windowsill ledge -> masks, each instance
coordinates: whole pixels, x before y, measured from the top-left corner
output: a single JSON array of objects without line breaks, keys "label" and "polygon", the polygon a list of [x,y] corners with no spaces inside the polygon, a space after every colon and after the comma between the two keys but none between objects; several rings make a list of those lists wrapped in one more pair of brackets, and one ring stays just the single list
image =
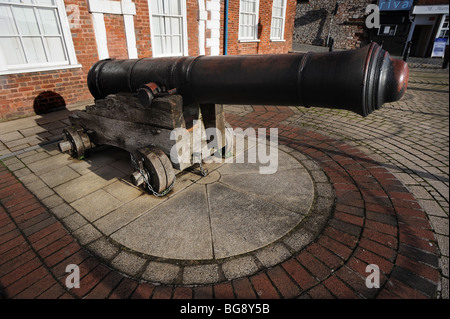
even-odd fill
[{"label": "windowsill ledge", "polygon": [[20,74],[25,73],[39,72],[52,71],[66,69],[80,68],[83,66],[80,64],[75,64],[71,65],[66,65],[50,66],[34,67],[25,69],[5,70],[0,70],[0,75]]},{"label": "windowsill ledge", "polygon": [[256,42],[260,42],[260,40],[258,39],[242,39],[237,41],[240,43],[249,43]]},{"label": "windowsill ledge", "polygon": [[286,40],[284,39],[270,39],[270,42],[286,42]]}]

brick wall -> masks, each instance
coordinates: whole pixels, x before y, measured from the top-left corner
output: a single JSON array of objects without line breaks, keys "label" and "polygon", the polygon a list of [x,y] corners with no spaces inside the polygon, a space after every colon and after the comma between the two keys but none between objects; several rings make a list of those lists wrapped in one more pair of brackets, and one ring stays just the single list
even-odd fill
[{"label": "brick wall", "polygon": [[239,26],[239,0],[229,0],[228,35],[228,54],[258,54],[281,53],[286,53],[292,50],[292,38],[295,15],[295,9],[297,4],[297,0],[287,0],[287,2],[284,37],[285,41],[270,41],[270,30],[273,0],[261,0],[259,7],[259,21],[258,36],[259,42],[239,42],[238,38]]},{"label": "brick wall", "polygon": [[[80,15],[79,23],[71,24],[71,33],[78,63],[81,67],[57,70],[4,75],[0,75],[0,85],[2,96],[0,103],[0,121],[20,117],[32,115],[36,113],[43,113],[52,109],[92,101],[92,97],[86,85],[86,77],[91,66],[99,60],[91,15],[88,11],[87,1],[65,0],[66,9],[74,6],[78,8]],[[228,54],[251,54],[286,53],[292,49],[292,38],[297,0],[287,0],[287,6],[285,24],[285,41],[277,42],[270,41],[270,30],[272,6],[272,0],[260,0],[259,19],[261,26],[259,34],[259,42],[244,43],[238,41],[239,15],[239,0],[229,0],[228,39]],[[134,0],[136,11],[134,18],[137,54],[139,58],[152,56],[151,35],[148,0]],[[109,57],[119,59],[128,57],[123,15],[104,14]],[[188,55],[195,56],[199,54],[198,17],[198,0],[187,0],[187,13]],[[220,54],[224,53],[224,0],[220,0],[221,11],[220,18]],[[210,37],[210,30],[206,29],[205,39]],[[205,48],[206,54],[210,54],[210,48]],[[68,10],[67,14],[70,19],[72,11]]]},{"label": "brick wall", "polygon": [[108,14],[104,14],[104,18],[107,38],[107,44],[109,56],[110,58],[121,59],[128,59],[128,54],[126,41],[124,21],[122,15]]},{"label": "brick wall", "polygon": [[191,56],[195,56],[199,55],[198,34],[198,0],[187,0],[186,6],[187,22],[188,49],[188,54]]},{"label": "brick wall", "polygon": [[34,106],[37,112],[44,112],[48,108],[60,107],[77,103],[81,101],[92,99],[86,85],[86,75],[91,65],[98,60],[96,45],[93,35],[92,21],[88,11],[86,1],[65,0],[65,6],[75,4],[79,6],[80,16],[80,25],[74,25],[71,30],[75,49],[78,61],[83,66],[80,68],[76,68],[51,71],[26,73],[6,75],[0,75],[0,82],[2,97],[0,104],[0,120],[8,119],[35,114]]},{"label": "brick wall", "polygon": [[329,30],[331,36],[334,40],[334,48],[341,49],[355,49],[369,42],[369,33],[365,25],[365,20],[366,16],[365,11],[367,5],[376,2],[371,0],[343,0],[339,1],[339,6],[330,28],[331,17],[335,7],[336,0],[311,0],[307,2],[298,2],[295,20],[293,37],[295,42],[321,46],[325,46]]},{"label": "brick wall", "polygon": [[135,29],[136,45],[139,58],[150,57],[152,56],[152,52],[150,30],[150,20],[149,15],[148,0],[134,0],[136,8],[136,14],[134,17],[134,25]]}]

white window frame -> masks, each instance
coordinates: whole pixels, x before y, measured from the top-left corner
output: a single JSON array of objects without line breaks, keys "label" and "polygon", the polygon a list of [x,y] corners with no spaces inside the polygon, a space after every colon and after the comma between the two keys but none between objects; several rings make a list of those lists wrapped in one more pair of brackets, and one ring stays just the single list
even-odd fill
[{"label": "white window frame", "polygon": [[[187,25],[187,17],[186,0],[180,1],[181,5],[182,32],[182,49],[180,54],[166,53],[159,54],[155,54],[154,47],[155,39],[154,35],[152,31],[153,20],[153,16],[158,14],[155,14],[151,4],[151,0],[148,0],[149,13],[150,17],[150,33],[152,45],[152,53],[153,57],[160,57],[183,56],[188,56],[188,48]],[[169,16],[171,15],[166,15],[162,14],[161,16]]]},{"label": "white window frame", "polygon": [[[67,56],[67,60],[63,62],[31,63],[16,65],[7,65],[4,56],[4,51],[0,48],[0,75],[46,71],[73,68],[80,68],[81,64],[78,64],[72,38],[68,19],[63,0],[55,0],[55,6],[49,6],[49,8],[55,8],[57,12],[57,16],[59,20],[59,25],[61,29],[62,40],[65,47],[65,52]],[[43,7],[42,5],[13,3],[0,0],[0,4],[34,7]]]},{"label": "white window frame", "polygon": [[[259,8],[260,0],[246,0],[244,1],[255,2],[255,12],[243,12],[242,9],[243,8],[242,3],[243,0],[240,0],[239,13],[239,20],[238,41],[241,42],[259,42],[258,35],[259,10]],[[243,15],[253,15],[255,18],[254,32],[254,36],[252,37],[248,37],[242,36],[242,31],[241,27],[243,26]]]},{"label": "white window frame", "polygon": [[[444,14],[441,19],[440,25],[438,30],[436,38],[437,37],[441,37],[441,33],[447,31],[447,35],[443,37],[448,39],[447,40],[448,42],[449,37],[449,32],[448,34],[449,28],[449,14]],[[444,24],[447,24],[445,27]]]},{"label": "white window frame", "polygon": [[[283,16],[279,17],[274,16],[275,1],[273,1],[272,10],[271,26],[270,35],[270,40],[274,42],[276,41],[280,41],[281,42],[285,41],[284,35],[285,33],[286,13],[287,4],[287,0],[280,0],[283,1],[282,11],[282,15]],[[273,31],[274,19],[278,19],[282,21],[281,28],[281,34],[279,38],[273,36]]]}]

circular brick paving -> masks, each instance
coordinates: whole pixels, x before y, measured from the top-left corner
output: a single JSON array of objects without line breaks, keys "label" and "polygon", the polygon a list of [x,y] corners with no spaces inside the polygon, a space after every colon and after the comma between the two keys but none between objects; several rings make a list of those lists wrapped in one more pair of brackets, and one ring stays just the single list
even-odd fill
[{"label": "circular brick paving", "polygon": [[[426,215],[412,194],[384,167],[357,149],[343,142],[314,132],[293,127],[279,126],[279,143],[286,146],[285,151],[303,156],[302,165],[309,170],[314,181],[330,185],[336,197],[331,206],[328,197],[318,198],[313,208],[320,214],[331,207],[331,214],[323,217],[325,227],[318,225],[319,232],[314,235],[306,246],[291,252],[287,259],[280,257],[278,264],[264,265],[259,256],[243,256],[230,266],[234,275],[228,278],[224,269],[212,283],[187,284],[184,278],[208,278],[211,269],[203,268],[173,266],[174,279],[162,285],[138,281],[116,272],[132,254],[124,250],[109,252],[103,248],[103,258],[92,257],[36,199],[8,170],[1,166],[0,206],[1,254],[0,282],[5,296],[10,298],[29,297],[76,297],[99,298],[108,297],[131,298],[302,298],[433,298],[437,296],[440,277],[435,237]],[[290,115],[281,108],[267,109],[262,113],[257,110],[244,117],[230,116],[226,118],[233,127],[269,127]],[[82,273],[81,288],[69,290],[65,289],[66,264],[79,264]],[[159,260],[144,261],[136,255],[135,271],[142,276],[146,273],[167,275],[167,266],[162,273]],[[365,267],[370,264],[376,264],[381,271],[380,288],[367,288],[365,282],[368,274]],[[103,238],[89,244],[89,249],[99,248],[109,242]],[[239,273],[239,269],[252,270],[252,261],[257,270],[250,273]],[[292,238],[291,245],[301,242],[301,238]],[[271,254],[283,250],[274,245]],[[122,269],[125,273],[132,270]]]},{"label": "circular brick paving", "polygon": [[[127,252],[113,258],[107,261],[114,268],[138,279],[156,283],[179,285],[209,284],[232,280],[244,276],[248,276],[275,265],[291,257],[306,246],[318,236],[330,217],[335,201],[334,192],[324,172],[316,165],[300,153],[285,146],[284,151],[278,150],[278,170],[273,174],[263,175],[259,173],[260,163],[235,163],[232,159],[223,164],[205,165],[209,170],[209,175],[202,179],[184,181],[182,190],[178,189],[178,193],[170,197],[138,218],[101,239],[104,244],[99,246],[93,244],[88,246],[94,254],[101,256],[107,244],[118,247]],[[147,264],[144,268],[135,269],[129,265],[137,263],[136,258]],[[308,165],[309,169],[305,169],[304,165]]]},{"label": "circular brick paving", "polygon": [[[307,170],[294,157],[277,150],[278,168],[273,174],[260,174],[259,170],[263,163],[236,163],[234,158],[228,157],[227,163],[213,164],[213,167],[205,166],[209,171],[208,175],[199,179],[186,179],[184,174],[180,172],[179,180],[183,179],[183,187],[175,194],[167,199],[161,198],[143,214],[128,224],[122,225],[110,235],[113,240],[129,249],[149,256],[149,258],[172,259],[177,264],[191,264],[196,262],[213,263],[221,259],[233,257],[264,248],[297,228],[311,209],[314,199],[314,184]],[[248,159],[248,151],[243,155]],[[126,203],[121,209],[126,210]]]},{"label": "circular brick paving", "polygon": [[[412,194],[384,167],[357,149],[341,141],[307,130],[287,126],[280,128],[280,142],[306,155],[324,170],[333,185],[337,200],[333,215],[328,225],[316,240],[293,258],[261,274],[275,283],[283,297],[292,297],[305,296],[315,298],[326,298],[334,296],[341,298],[393,298],[397,297],[410,298],[435,298],[439,288],[438,253],[435,237],[426,215]],[[251,125],[271,126],[266,119],[278,117],[281,121],[287,112],[280,112],[281,108],[272,107],[270,112],[253,113]],[[366,288],[365,281],[370,272],[365,272],[368,264],[376,264],[381,271],[381,289]],[[245,128],[249,123],[236,116],[229,123]]]}]

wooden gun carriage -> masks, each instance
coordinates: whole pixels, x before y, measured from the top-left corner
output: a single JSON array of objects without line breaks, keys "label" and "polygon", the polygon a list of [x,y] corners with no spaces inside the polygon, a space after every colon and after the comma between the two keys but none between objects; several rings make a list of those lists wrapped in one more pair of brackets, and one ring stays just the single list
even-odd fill
[{"label": "wooden gun carriage", "polygon": [[60,151],[69,151],[76,159],[85,156],[89,150],[97,145],[112,145],[130,152],[136,170],[131,177],[136,185],[145,184],[156,195],[165,195],[175,181],[176,170],[181,171],[201,161],[193,151],[188,154],[177,154],[189,160],[174,160],[170,153],[179,141],[170,138],[173,130],[182,129],[191,134],[200,125],[203,129],[214,128],[222,138],[218,139],[214,151],[228,152],[232,144],[232,137],[228,132],[222,104],[323,107],[349,110],[366,117],[385,103],[399,100],[406,90],[408,78],[408,66],[403,60],[392,59],[388,53],[375,43],[371,44],[356,50],[321,53],[298,53],[263,55],[214,56],[153,58],[125,60],[102,60],[93,65],[88,74],[88,87],[96,103],[70,116],[71,126],[64,130],[64,141],[60,143]]}]

